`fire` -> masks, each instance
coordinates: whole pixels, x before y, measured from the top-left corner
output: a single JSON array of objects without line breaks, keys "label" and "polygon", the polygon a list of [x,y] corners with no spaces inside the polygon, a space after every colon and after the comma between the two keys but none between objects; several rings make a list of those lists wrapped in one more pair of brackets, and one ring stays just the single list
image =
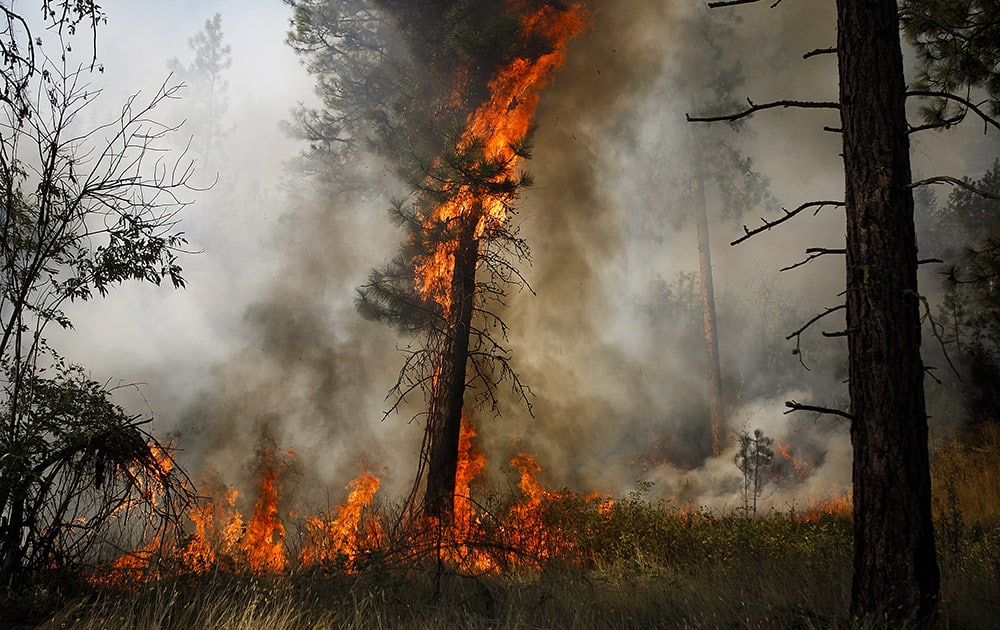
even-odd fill
[{"label": "fire", "polygon": [[281,473],[288,465],[283,461],[275,461],[274,453],[266,448],[262,453],[258,466],[258,494],[251,517],[240,545],[246,555],[248,566],[256,573],[282,573],[288,565],[288,560],[284,542],[286,531],[278,510]]},{"label": "fire", "polygon": [[349,493],[346,501],[327,514],[308,517],[306,523],[308,534],[305,545],[299,555],[299,560],[302,565],[332,565],[343,557],[350,567],[363,549],[374,547],[376,542],[382,537],[381,529],[377,522],[372,522],[366,530],[362,530],[362,519],[364,510],[369,507],[380,484],[380,480],[365,470],[362,475],[353,480],[347,487]]},{"label": "fire", "polygon": [[853,502],[851,493],[848,491],[839,491],[824,499],[813,501],[805,512],[801,516],[802,520],[809,522],[815,521],[827,516],[848,516],[852,514],[853,510]]},{"label": "fire", "polygon": [[[486,160],[503,166],[488,182],[501,183],[515,173],[521,158],[514,149],[526,138],[543,88],[555,70],[564,64],[566,42],[583,28],[587,18],[581,5],[575,4],[563,11],[544,6],[531,10],[531,3],[521,0],[511,0],[508,4],[514,14],[523,14],[521,33],[526,40],[539,35],[551,42],[552,51],[534,58],[518,57],[501,69],[489,84],[490,98],[470,114],[457,147],[461,153],[480,143]],[[503,197],[472,190],[466,183],[453,190],[448,201],[438,206],[424,222],[428,230],[459,217],[476,222],[472,239],[477,240],[492,227],[503,223],[507,215],[507,200]],[[459,245],[457,237],[437,244],[432,254],[415,261],[416,280],[415,289],[426,299],[431,298],[439,304],[447,317],[451,309],[451,289],[455,266],[455,256]]]},{"label": "fire", "polygon": [[812,464],[801,457],[798,449],[787,443],[776,443],[772,446],[775,456],[772,466],[772,473],[776,481],[780,483],[793,483],[808,477],[812,470]]}]

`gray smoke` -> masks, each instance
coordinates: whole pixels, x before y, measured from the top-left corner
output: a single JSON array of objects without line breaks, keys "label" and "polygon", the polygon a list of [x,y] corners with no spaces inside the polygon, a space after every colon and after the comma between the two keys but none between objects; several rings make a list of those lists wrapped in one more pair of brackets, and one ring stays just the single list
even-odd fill
[{"label": "gray smoke", "polygon": [[[83,305],[74,316],[78,330],[59,347],[88,365],[97,377],[148,383],[120,393],[132,410],[157,416],[157,432],[174,434],[186,466],[249,491],[255,448],[265,439],[295,454],[303,501],[339,500],[362,460],[384,479],[383,494],[399,496],[411,482],[423,427],[408,420],[421,401],[382,422],[383,400],[402,365],[404,340],[389,328],[363,321],[353,309],[354,288],[395,253],[399,235],[384,216],[391,195],[404,190],[376,159],[357,166],[365,179],[379,183],[380,194],[328,200],[285,167],[303,148],[281,134],[278,124],[298,102],[311,100],[311,80],[283,42],[288,15],[284,7],[215,0],[190,4],[188,13],[149,2],[108,2],[109,27],[102,37],[110,103],[164,75],[166,59],[187,55],[186,41],[216,11],[233,50],[226,156],[217,188],[198,196],[183,218],[194,249],[204,250],[185,263],[191,288],[181,292],[127,286],[107,301]],[[698,284],[683,274],[697,271],[694,229],[681,200],[692,165],[684,113],[690,111],[691,97],[680,88],[705,69],[685,62],[702,42],[691,26],[701,8],[691,3],[608,0],[593,8],[592,25],[570,44],[566,65],[542,94],[529,169],[537,184],[523,195],[516,220],[533,251],[533,263],[523,270],[534,291],[514,294],[506,311],[516,369],[536,394],[533,418],[513,400],[504,402],[502,418],[481,411],[475,417],[492,478],[505,480],[507,460],[517,452],[535,453],[549,486],[623,494],[642,479],[653,481],[655,495],[691,504],[735,508],[739,476],[730,452],[711,458]],[[850,487],[850,450],[844,424],[831,418],[784,414],[784,400],[845,407],[843,342],[823,339],[818,332],[844,326],[835,316],[804,335],[801,356],[783,337],[824,308],[838,304],[844,276],[842,259],[832,255],[785,274],[777,270],[803,259],[805,247],[842,247],[844,214],[836,208],[801,216],[734,249],[728,243],[759,223],[755,214],[734,221],[720,218],[720,195],[709,189],[713,255],[729,428],[759,428],[808,457],[814,470],[802,484],[766,497],[779,510]],[[735,102],[785,99],[836,100],[836,65],[830,54],[802,60],[803,52],[834,45],[832,6],[784,2],[773,11],[757,5],[734,11],[729,54],[740,59],[747,82],[734,91]],[[773,195],[788,209],[815,199],[840,199],[843,191],[838,135],[821,129],[839,124],[835,113],[779,110],[757,115],[738,133],[721,124],[713,133],[740,148],[771,181]],[[915,169],[926,174],[971,172],[985,149],[960,150],[970,136],[930,135],[915,142]]]}]

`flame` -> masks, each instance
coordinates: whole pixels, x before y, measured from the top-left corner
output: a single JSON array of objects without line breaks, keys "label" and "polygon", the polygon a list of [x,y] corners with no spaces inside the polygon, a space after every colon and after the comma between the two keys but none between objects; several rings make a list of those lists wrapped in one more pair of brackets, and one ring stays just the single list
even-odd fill
[{"label": "flame", "polygon": [[381,538],[382,532],[377,522],[371,523],[366,530],[361,529],[363,512],[371,503],[381,481],[365,469],[361,475],[348,484],[347,488],[349,492],[346,502],[333,509],[329,514],[313,516],[306,519],[306,525],[308,534],[305,545],[299,555],[300,563],[304,565],[321,565],[332,564],[341,558],[346,558],[349,568],[364,548],[372,548],[375,541]]},{"label": "flame", "polygon": [[[542,89],[550,79],[553,72],[564,64],[566,43],[586,24],[586,13],[580,4],[575,4],[562,11],[549,6],[537,7],[524,0],[512,0],[507,3],[511,11],[524,15],[521,24],[521,36],[526,40],[539,35],[551,42],[551,52],[533,58],[518,57],[502,68],[489,83],[490,98],[468,116],[466,128],[458,143],[458,151],[464,151],[481,142],[486,160],[504,165],[489,181],[497,184],[511,177],[521,160],[514,147],[522,143],[529,131]],[[476,222],[474,235],[477,239],[494,227],[501,225],[507,218],[507,200],[500,196],[480,193],[463,184],[454,190],[448,201],[438,206],[424,223],[428,229],[462,216]],[[435,244],[433,253],[415,260],[415,288],[424,299],[433,299],[441,306],[446,317],[450,314],[452,299],[450,292],[454,273],[457,238]]]},{"label": "flame", "polygon": [[278,510],[281,474],[287,466],[286,462],[275,458],[273,450],[263,449],[257,469],[258,477],[258,495],[253,510],[252,515],[240,544],[246,556],[247,564],[254,573],[282,573],[289,564],[284,543],[286,531]]},{"label": "flame", "polygon": [[797,449],[789,443],[775,443],[772,448],[776,456],[772,464],[772,471],[775,481],[782,483],[793,483],[808,477],[812,470],[812,464],[801,457]]},{"label": "flame", "polygon": [[853,512],[853,503],[851,491],[838,491],[824,499],[816,500],[810,503],[809,508],[802,513],[801,519],[806,522],[813,522],[829,516],[850,516]]},{"label": "flame", "polygon": [[456,473],[456,483],[454,501],[454,514],[452,526],[459,538],[467,538],[472,529],[474,522],[474,509],[471,497],[471,484],[486,467],[486,457],[476,446],[474,441],[477,435],[475,427],[467,415],[463,415],[460,432],[459,445],[459,456]]}]

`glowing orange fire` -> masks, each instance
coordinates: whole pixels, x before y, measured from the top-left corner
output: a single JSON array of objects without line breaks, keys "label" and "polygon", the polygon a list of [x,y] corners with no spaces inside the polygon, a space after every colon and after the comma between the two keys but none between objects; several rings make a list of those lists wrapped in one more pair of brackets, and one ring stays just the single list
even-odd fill
[{"label": "glowing orange fire", "polygon": [[246,532],[241,542],[249,567],[256,573],[280,573],[288,566],[288,560],[284,542],[286,530],[279,513],[278,505],[281,473],[288,465],[282,461],[276,461],[273,451],[263,449],[258,467],[258,494]]},{"label": "glowing orange fire", "polygon": [[[507,3],[515,14],[524,14],[520,31],[526,39],[534,35],[541,35],[551,42],[552,52],[533,58],[519,57],[501,69],[489,84],[490,98],[470,115],[458,147],[461,152],[481,142],[485,158],[504,166],[491,180],[499,183],[515,172],[520,159],[513,148],[522,143],[529,131],[542,89],[554,71],[564,63],[566,42],[583,28],[586,21],[585,12],[578,3],[563,11],[546,6],[536,7],[524,0],[512,0]],[[467,184],[456,189],[447,202],[437,207],[425,223],[428,228],[465,215],[476,221],[475,238],[506,219],[507,207],[504,199],[472,190]],[[415,261],[416,280],[415,287],[425,299],[431,298],[441,305],[446,317],[451,309],[451,284],[455,266],[456,238],[436,244],[433,254]]]},{"label": "glowing orange fire", "polygon": [[375,547],[383,535],[377,522],[373,522],[365,529],[361,528],[364,510],[369,506],[380,485],[380,480],[365,470],[362,475],[353,480],[348,486],[349,493],[346,501],[332,510],[329,514],[313,516],[306,519],[308,535],[304,546],[299,555],[299,560],[302,565],[332,565],[341,559],[345,559],[348,569],[364,549]]}]

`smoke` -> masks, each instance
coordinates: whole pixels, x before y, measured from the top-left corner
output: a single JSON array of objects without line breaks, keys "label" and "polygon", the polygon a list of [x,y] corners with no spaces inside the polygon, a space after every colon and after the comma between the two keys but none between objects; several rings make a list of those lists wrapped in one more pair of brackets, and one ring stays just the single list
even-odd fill
[{"label": "smoke", "polygon": [[[775,99],[836,100],[836,66],[830,54],[801,60],[802,53],[834,44],[833,8],[800,2],[730,11],[728,40],[705,42],[696,26],[703,9],[692,3],[609,0],[592,7],[592,24],[570,44],[566,65],[542,94],[529,169],[537,184],[523,195],[516,221],[534,253],[531,265],[522,269],[533,290],[512,295],[506,311],[516,369],[535,393],[533,417],[514,401],[504,401],[502,417],[475,416],[491,476],[502,478],[511,455],[534,452],[549,486],[623,494],[648,479],[655,495],[691,505],[737,506],[740,477],[730,450],[711,458],[700,303],[697,270],[694,230],[683,197],[692,166],[686,114],[693,104],[684,87],[698,82],[706,71],[693,50],[739,60],[746,82],[733,88],[734,103]],[[390,195],[405,190],[375,157],[357,166],[366,181],[378,182],[379,193],[330,199],[286,166],[304,148],[279,131],[297,103],[313,99],[310,77],[283,41],[289,15],[286,6],[219,0],[189,4],[188,11],[135,0],[105,2],[110,24],[101,36],[110,105],[137,89],[150,90],[165,76],[167,59],[188,60],[187,40],[217,11],[231,52],[228,133],[216,188],[199,195],[181,217],[197,255],[186,258],[187,291],[129,286],[73,312],[77,330],[59,342],[68,357],[84,362],[98,378],[147,383],[118,392],[130,409],[157,417],[156,431],[175,436],[182,462],[197,473],[210,470],[223,482],[249,489],[255,448],[265,439],[294,452],[304,502],[339,493],[364,462],[385,479],[381,492],[398,497],[412,480],[423,427],[407,420],[421,401],[383,421],[384,399],[403,361],[395,331],[360,319],[353,306],[355,288],[395,253],[399,236],[384,217]],[[784,337],[820,311],[841,301],[843,260],[832,255],[790,272],[777,271],[802,259],[807,246],[843,247],[843,212],[835,208],[799,217],[736,248],[727,244],[758,223],[755,213],[735,220],[720,217],[720,194],[708,190],[728,429],[757,428],[808,455],[813,471],[802,483],[765,497],[778,510],[850,487],[850,447],[842,421],[784,412],[784,400],[843,407],[846,403],[843,342],[823,339],[818,332],[844,326],[835,316],[804,333],[800,355]],[[719,123],[713,136],[736,147],[771,179],[771,193],[787,209],[815,199],[840,199],[843,191],[838,134],[821,130],[837,124],[836,112],[780,110],[758,115],[737,131]],[[961,152],[932,137],[916,144],[917,169],[958,175],[969,168]]]}]

